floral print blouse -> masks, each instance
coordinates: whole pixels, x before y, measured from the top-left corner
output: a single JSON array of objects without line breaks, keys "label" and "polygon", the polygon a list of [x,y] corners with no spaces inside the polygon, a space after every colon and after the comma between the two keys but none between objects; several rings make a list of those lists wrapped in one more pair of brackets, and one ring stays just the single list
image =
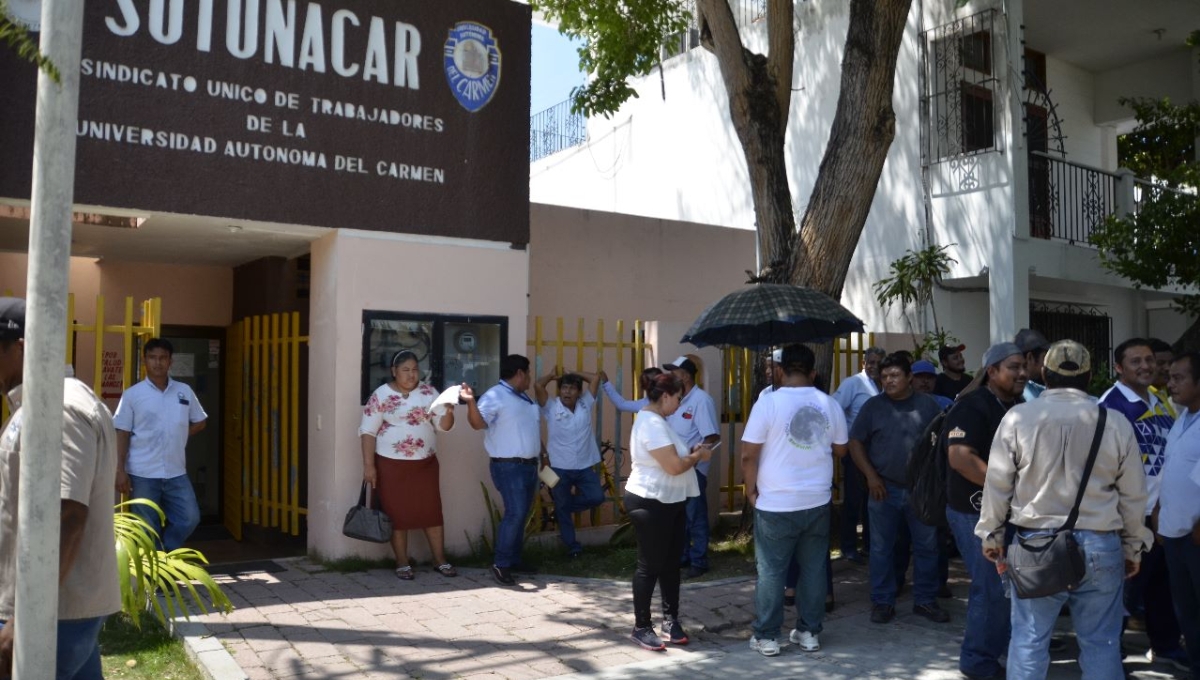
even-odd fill
[{"label": "floral print blouse", "polygon": [[421,460],[436,454],[435,441],[441,418],[445,413],[435,414],[429,408],[438,395],[438,391],[426,383],[419,383],[406,397],[385,383],[372,394],[364,408],[359,433],[376,436],[376,454],[387,458],[405,460]]}]

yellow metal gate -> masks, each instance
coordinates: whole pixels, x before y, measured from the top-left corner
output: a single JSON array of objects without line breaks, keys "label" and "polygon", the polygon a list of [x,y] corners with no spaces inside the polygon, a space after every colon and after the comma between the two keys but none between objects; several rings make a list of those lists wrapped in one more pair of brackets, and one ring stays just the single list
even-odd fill
[{"label": "yellow metal gate", "polygon": [[248,317],[227,328],[227,360],[225,370],[225,431],[223,515],[226,527],[237,540],[241,540],[243,523],[273,528],[292,535],[300,534],[300,515],[307,515],[307,509],[301,506],[300,486],[300,348],[309,338],[300,334],[300,315],[295,312]]}]

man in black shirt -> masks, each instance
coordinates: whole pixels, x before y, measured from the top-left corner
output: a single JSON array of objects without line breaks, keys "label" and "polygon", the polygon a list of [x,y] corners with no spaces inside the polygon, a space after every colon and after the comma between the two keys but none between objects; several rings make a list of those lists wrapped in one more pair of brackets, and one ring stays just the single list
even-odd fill
[{"label": "man in black shirt", "polygon": [[914,570],[913,581],[914,613],[939,623],[949,621],[949,616],[936,602],[939,586],[936,529],[920,522],[909,504],[906,471],[909,454],[929,424],[942,410],[930,395],[916,392],[912,387],[911,366],[907,358],[892,353],[879,364],[883,393],[867,399],[851,427],[849,447],[853,461],[866,477],[869,493],[868,510],[872,527],[869,554],[869,571],[871,583],[872,623],[886,623],[894,617],[897,586],[894,554],[896,539],[902,525],[909,527],[913,551]]},{"label": "man in black shirt", "polygon": [[1022,396],[1028,378],[1024,354],[1015,343],[994,344],[985,354],[983,362],[984,380],[978,388],[960,398],[951,409],[943,426],[943,435],[950,468],[947,475],[947,520],[971,578],[968,603],[966,628],[960,654],[960,671],[968,678],[1002,677],[1003,670],[997,659],[1007,651],[1010,633],[1010,607],[994,565],[983,557],[981,540],[973,534],[979,518],[988,457],[995,432],[1008,409],[1023,401]]},{"label": "man in black shirt", "polygon": [[942,373],[937,376],[933,392],[953,400],[970,384],[973,378],[971,374],[965,372],[965,361],[962,353],[965,349],[965,345],[960,344],[955,346],[942,346],[939,350],[939,358],[942,368]]}]

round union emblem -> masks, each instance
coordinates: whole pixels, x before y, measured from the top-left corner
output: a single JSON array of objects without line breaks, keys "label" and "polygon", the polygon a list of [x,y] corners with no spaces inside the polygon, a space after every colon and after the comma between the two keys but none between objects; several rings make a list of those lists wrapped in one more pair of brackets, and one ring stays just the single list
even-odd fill
[{"label": "round union emblem", "polygon": [[501,74],[501,54],[495,37],[490,28],[476,22],[459,22],[450,31],[444,50],[444,67],[449,87],[456,100],[467,110],[473,113],[487,105],[498,88]]}]

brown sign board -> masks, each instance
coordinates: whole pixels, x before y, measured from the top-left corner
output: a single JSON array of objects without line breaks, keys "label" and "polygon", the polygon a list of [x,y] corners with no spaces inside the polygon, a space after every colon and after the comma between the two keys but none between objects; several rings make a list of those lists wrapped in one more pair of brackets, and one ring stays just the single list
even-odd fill
[{"label": "brown sign board", "polygon": [[[75,202],[82,205],[295,224],[471,238],[525,244],[529,241],[528,170],[531,11],[527,5],[503,0],[87,0],[81,66]],[[8,49],[0,49],[0,198],[30,199],[37,72]]]}]

